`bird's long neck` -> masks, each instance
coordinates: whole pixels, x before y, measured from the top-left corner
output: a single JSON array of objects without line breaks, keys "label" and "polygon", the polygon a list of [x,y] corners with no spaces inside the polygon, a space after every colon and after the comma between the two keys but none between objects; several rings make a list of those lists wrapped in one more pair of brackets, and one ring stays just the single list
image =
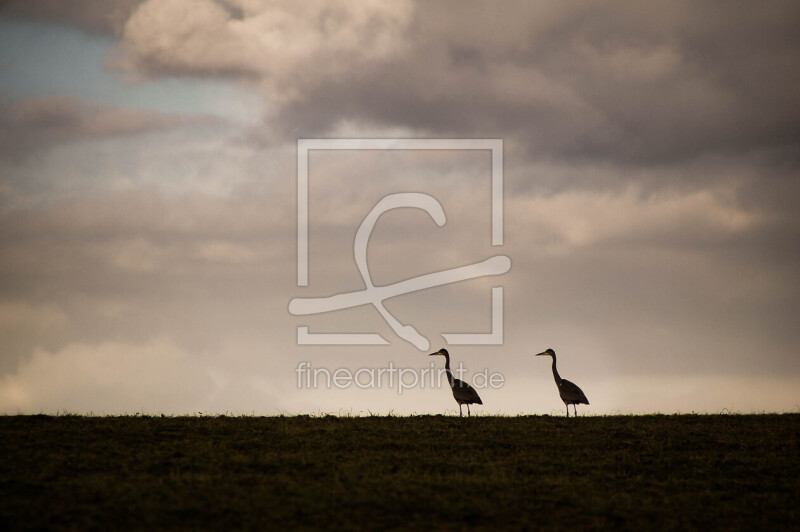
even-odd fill
[{"label": "bird's long neck", "polygon": [[449,354],[445,354],[446,363],[445,364],[446,376],[447,374],[448,381],[451,386],[452,387],[454,383],[454,378],[450,368],[450,363]]},{"label": "bird's long neck", "polygon": [[562,380],[557,370],[556,363],[556,357],[554,353],[552,356],[552,370],[556,384],[560,385]]}]

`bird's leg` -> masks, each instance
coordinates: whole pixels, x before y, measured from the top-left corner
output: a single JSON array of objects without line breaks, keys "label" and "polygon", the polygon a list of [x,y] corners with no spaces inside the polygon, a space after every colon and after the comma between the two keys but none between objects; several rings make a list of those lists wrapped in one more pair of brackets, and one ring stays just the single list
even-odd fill
[{"label": "bird's leg", "polygon": [[463,404],[459,403],[460,415],[461,418],[463,416],[462,405]]},{"label": "bird's leg", "polygon": [[574,411],[574,416],[577,417],[577,407],[574,403],[573,405]]},{"label": "bird's leg", "polygon": [[569,404],[565,402],[566,410],[566,416],[569,417]]},{"label": "bird's leg", "polygon": [[468,417],[471,417],[470,407],[469,404],[467,404],[468,408]]}]

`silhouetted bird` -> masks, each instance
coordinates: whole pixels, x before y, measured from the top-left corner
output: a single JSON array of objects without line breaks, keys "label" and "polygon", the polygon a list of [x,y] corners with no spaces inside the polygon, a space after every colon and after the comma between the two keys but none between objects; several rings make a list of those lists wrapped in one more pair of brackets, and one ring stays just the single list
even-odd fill
[{"label": "silhouetted bird", "polygon": [[569,405],[572,404],[575,412],[575,416],[577,416],[576,404],[590,404],[582,390],[578,386],[571,382],[560,377],[556,367],[556,353],[552,348],[547,350],[534,356],[552,356],[552,371],[562,400],[565,404],[567,409],[567,418],[569,415]]},{"label": "silhouetted bird", "polygon": [[471,416],[469,404],[483,404],[481,399],[476,391],[469,384],[454,377],[450,369],[450,360],[448,351],[444,348],[434,353],[432,353],[428,356],[444,356],[446,360],[445,368],[447,377],[454,397],[459,405],[460,416],[463,416],[462,405],[467,403],[468,409],[468,416]]}]

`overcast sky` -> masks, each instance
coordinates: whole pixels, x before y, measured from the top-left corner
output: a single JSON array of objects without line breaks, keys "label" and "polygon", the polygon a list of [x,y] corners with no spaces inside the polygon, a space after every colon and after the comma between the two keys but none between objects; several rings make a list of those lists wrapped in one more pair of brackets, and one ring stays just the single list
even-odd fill
[{"label": "overcast sky", "polygon": [[[458,408],[449,390],[418,386],[335,389],[298,387],[298,363],[319,369],[431,368],[426,353],[446,346],[469,382],[479,372],[503,374],[503,387],[479,389],[485,404],[476,413],[564,413],[547,360],[531,356],[551,346],[557,351],[561,375],[581,386],[591,402],[583,413],[799,411],[800,407],[800,37],[800,7],[794,2],[616,2],[480,3],[476,2],[187,0],[27,0],[0,4],[0,412],[159,413],[454,413]],[[365,289],[352,253],[357,227],[380,198],[396,192],[425,192],[440,202],[448,221],[440,228],[420,209],[400,209],[380,217],[367,252],[373,283],[383,285],[505,254],[513,263],[509,272],[387,299],[386,309],[431,341],[424,352],[398,337],[371,305],[307,317],[289,314],[289,300]],[[504,244],[491,245],[491,156],[489,151],[312,151],[309,157],[309,284],[297,283],[297,139],[301,138],[470,138],[503,140]],[[503,286],[503,345],[447,346],[441,333],[491,331],[491,293],[494,286]],[[315,332],[379,333],[389,346],[298,346],[298,325]]]}]

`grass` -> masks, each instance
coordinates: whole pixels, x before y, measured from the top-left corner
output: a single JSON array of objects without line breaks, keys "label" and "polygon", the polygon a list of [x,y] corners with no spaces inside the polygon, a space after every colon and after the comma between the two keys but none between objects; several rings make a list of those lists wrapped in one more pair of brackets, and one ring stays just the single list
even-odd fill
[{"label": "grass", "polygon": [[698,415],[561,418],[545,416],[464,418],[439,416],[389,417],[146,417],[0,416],[0,529],[308,529],[460,529],[464,527],[517,529],[612,528],[639,529],[797,529],[800,524],[800,414],[778,415]]}]

